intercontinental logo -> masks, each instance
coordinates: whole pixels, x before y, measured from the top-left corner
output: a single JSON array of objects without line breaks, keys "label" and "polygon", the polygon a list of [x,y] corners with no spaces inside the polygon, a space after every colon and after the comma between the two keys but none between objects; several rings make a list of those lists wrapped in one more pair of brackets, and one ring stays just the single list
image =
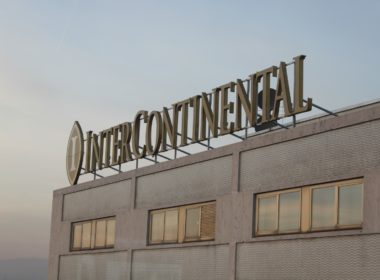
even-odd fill
[{"label": "intercontinental logo", "polygon": [[[66,164],[67,172],[70,184],[76,184],[81,173],[93,173],[99,170],[149,156],[153,156],[162,152],[239,131],[244,129],[242,112],[247,123],[248,127],[256,127],[275,122],[281,118],[292,116],[312,110],[312,99],[305,100],[303,96],[303,68],[305,55],[294,57],[291,63],[280,62],[279,66],[273,66],[249,75],[247,79],[238,79],[216,87],[210,94],[202,93],[176,103],[169,108],[163,107],[162,111],[149,111],[142,110],[137,112],[133,121],[125,122],[99,132],[98,134],[88,131],[84,140],[82,130],[79,123],[75,122],[68,141]],[[287,66],[294,65],[293,94],[290,91]],[[276,78],[276,89],[271,89],[271,80]],[[280,115],[280,105],[284,113]],[[143,138],[142,133],[146,133]]]}]

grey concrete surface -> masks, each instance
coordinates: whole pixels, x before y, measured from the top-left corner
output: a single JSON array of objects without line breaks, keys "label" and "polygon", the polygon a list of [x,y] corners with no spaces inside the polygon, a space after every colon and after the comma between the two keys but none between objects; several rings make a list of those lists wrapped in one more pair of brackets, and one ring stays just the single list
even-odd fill
[{"label": "grey concrete surface", "polygon": [[127,256],[126,252],[116,252],[114,253],[92,254],[61,256],[60,261],[60,274],[59,279],[82,280],[122,280],[127,278]]},{"label": "grey concrete surface", "polygon": [[[380,142],[379,138],[380,120],[380,102],[342,112],[338,117],[327,116],[301,123],[293,128],[277,130],[249,138],[239,143],[146,167],[55,191],[53,197],[49,268],[49,280],[56,280],[77,279],[62,270],[63,259],[67,270],[78,269],[76,265],[99,254],[118,254],[125,251],[125,279],[155,280],[159,279],[212,279],[215,274],[221,279],[271,279],[255,277],[267,272],[277,279],[318,279],[305,277],[304,270],[311,269],[314,274],[313,259],[321,270],[328,265],[325,260],[330,260],[332,264],[340,265],[346,250],[353,253],[347,255],[347,264],[343,264],[342,268],[355,269],[370,279],[379,271],[372,263],[373,259],[379,259],[378,243],[380,230]],[[254,213],[254,195],[259,192],[302,186],[358,177],[364,177],[364,220],[362,229],[260,237],[253,237]],[[147,242],[149,210],[216,199],[216,233],[214,241],[148,246]],[[71,223],[84,218],[100,218],[104,216],[116,215],[116,243],[114,249],[77,252],[70,252],[70,231]],[[323,279],[338,279],[331,269],[327,269]],[[298,259],[304,268],[290,269],[284,265],[294,266]],[[96,264],[102,272],[106,260],[101,258]],[[85,206],[76,206],[84,199],[88,199]],[[190,271],[194,271],[195,278],[191,278]],[[275,268],[283,273],[276,275]],[[180,272],[171,274],[171,270]]]},{"label": "grey concrete surface", "polygon": [[283,279],[302,280],[306,279],[311,280],[329,279],[340,280],[374,280],[379,279],[380,271],[379,261],[380,257],[380,234],[372,235],[330,237],[275,241],[256,242],[239,244],[237,248],[237,280],[279,280]]},{"label": "grey concrete surface", "polygon": [[64,195],[63,214],[63,220],[75,220],[88,219],[100,217],[105,217],[113,214],[116,210],[127,209],[130,207],[130,197],[131,179],[123,181],[83,191],[68,194]]},{"label": "grey concrete surface", "polygon": [[264,147],[260,149],[242,152],[241,157],[240,189],[243,191],[250,190],[256,193],[285,188],[332,181],[338,178],[354,178],[360,176],[375,166],[380,166],[380,147],[378,139],[380,139],[380,121],[372,121],[361,125],[338,129],[302,138]]},{"label": "grey concrete surface", "polygon": [[158,208],[163,206],[183,204],[194,201],[213,199],[217,196],[225,194],[230,192],[232,180],[232,157],[228,156],[215,159],[162,172],[155,173],[143,176],[137,178],[136,199],[136,208]]},{"label": "grey concrete surface", "polygon": [[132,275],[132,279],[138,280],[155,279],[188,280],[204,279],[211,280],[228,280],[228,245],[220,245],[218,246],[205,246],[182,248],[176,248],[156,250],[137,250],[133,252]]}]

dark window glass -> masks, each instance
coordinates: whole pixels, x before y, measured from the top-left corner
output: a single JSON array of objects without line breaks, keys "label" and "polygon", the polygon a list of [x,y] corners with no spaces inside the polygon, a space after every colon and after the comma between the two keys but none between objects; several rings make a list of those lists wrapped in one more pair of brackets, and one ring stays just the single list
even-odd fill
[{"label": "dark window glass", "polygon": [[277,230],[277,196],[272,196],[268,197],[264,197],[259,199],[258,201],[259,205],[258,212],[258,220],[259,218],[258,227],[258,231],[261,232],[273,232]]},{"label": "dark window glass", "polygon": [[79,249],[81,248],[82,232],[82,224],[76,224],[78,225],[74,225],[73,234],[73,243],[72,248],[75,249]]},{"label": "dark window glass", "polygon": [[301,206],[300,191],[295,192],[289,192],[281,193],[279,197],[279,231],[281,232],[296,231],[300,230],[300,216]]},{"label": "dark window glass", "polygon": [[106,221],[104,220],[100,220],[96,221],[96,228],[95,243],[95,247],[98,248],[105,247],[106,241]]},{"label": "dark window glass", "polygon": [[173,241],[177,241],[178,237],[178,210],[176,209],[174,210],[170,210],[165,212],[165,222],[164,237],[164,241],[168,242]]},{"label": "dark window glass", "polygon": [[210,240],[214,239],[215,233],[215,202],[208,202],[206,203],[202,203],[158,210],[154,210],[150,212],[150,222],[149,243],[152,244],[171,243],[175,242],[180,243],[191,241],[197,241]]},{"label": "dark window glass", "polygon": [[163,212],[159,213],[156,213],[152,214],[151,225],[151,241],[154,242],[162,242],[164,238],[164,231],[165,213]]},{"label": "dark window glass", "polygon": [[90,222],[85,222],[87,223],[83,223],[82,226],[83,230],[82,231],[82,244],[81,248],[84,249],[90,249],[91,247],[91,235],[92,223]]},{"label": "dark window glass", "polygon": [[256,195],[256,235],[281,234],[338,229],[358,228],[362,227],[363,217],[363,195],[364,187],[361,179],[357,179],[339,182],[329,183],[316,186],[307,186],[290,190],[278,191],[267,193]]},{"label": "dark window glass", "polygon": [[191,208],[186,210],[186,239],[196,239],[200,238],[200,223],[201,213],[201,209],[202,208],[199,207],[195,208]]},{"label": "dark window glass", "polygon": [[73,223],[72,226],[71,249],[74,250],[84,250],[106,248],[110,248],[114,246],[115,240],[115,218],[109,218],[93,220],[83,222]]},{"label": "dark window glass", "polygon": [[216,210],[216,205],[215,203],[212,203],[201,206],[201,239],[204,240],[209,240],[214,239],[215,233]]},{"label": "dark window glass", "polygon": [[312,228],[325,228],[334,227],[336,223],[336,216],[335,193],[335,187],[326,187],[322,188],[317,188],[312,190]]},{"label": "dark window glass", "polygon": [[113,219],[109,219],[111,220],[107,220],[107,228],[106,245],[107,247],[111,247],[114,246],[115,242],[115,229],[116,221]]},{"label": "dark window glass", "polygon": [[352,186],[343,186],[339,188],[339,224],[344,226],[347,225],[360,225],[362,222],[363,197],[363,185],[354,185]]}]

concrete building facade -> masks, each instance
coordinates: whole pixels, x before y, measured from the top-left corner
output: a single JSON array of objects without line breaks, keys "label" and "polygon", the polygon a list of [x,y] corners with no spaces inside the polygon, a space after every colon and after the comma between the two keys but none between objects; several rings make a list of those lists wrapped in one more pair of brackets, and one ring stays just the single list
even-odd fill
[{"label": "concrete building facade", "polygon": [[[209,280],[288,279],[379,279],[380,273],[380,101],[338,112],[336,116],[329,115],[298,123],[295,127],[257,134],[241,142],[93,181],[79,184],[54,191],[53,200],[49,264],[49,280],[104,280],[159,280],[186,280],[205,279]],[[292,234],[275,230],[270,234],[259,234],[257,227],[261,225],[259,219],[266,219],[270,213],[263,211],[263,218],[258,214],[258,198],[263,194],[293,190],[306,190],[309,186],[359,180],[362,187],[360,223],[352,227],[337,227],[314,231],[312,224],[305,230],[301,228]],[[215,229],[213,238],[200,241],[151,244],[149,238],[151,222],[150,211],[201,203],[215,201]],[[114,245],[108,248],[85,250],[73,250],[73,225],[78,222],[99,219],[115,217]],[[339,194],[336,199],[343,198],[343,194]],[[277,207],[276,217],[281,214]],[[263,228],[269,224],[263,222]],[[304,219],[315,219],[311,216]]]}]

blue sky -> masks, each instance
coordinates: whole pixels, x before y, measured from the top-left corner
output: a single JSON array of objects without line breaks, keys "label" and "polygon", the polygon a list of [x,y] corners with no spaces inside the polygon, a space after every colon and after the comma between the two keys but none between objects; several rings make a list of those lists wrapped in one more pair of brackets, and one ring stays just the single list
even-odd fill
[{"label": "blue sky", "polygon": [[379,97],[377,82],[380,62],[378,51],[380,47],[380,1],[132,1],[10,1],[0,0],[0,172],[1,176],[0,231],[0,259],[24,257],[47,257],[52,190],[68,185],[65,172],[65,158],[67,139],[74,120],[79,120],[84,129],[100,130],[121,122],[131,120],[137,111],[158,109],[237,78],[244,78],[250,74],[282,61],[290,61],[296,55],[305,54],[305,95],[313,98],[316,103],[331,109],[339,108]]}]

